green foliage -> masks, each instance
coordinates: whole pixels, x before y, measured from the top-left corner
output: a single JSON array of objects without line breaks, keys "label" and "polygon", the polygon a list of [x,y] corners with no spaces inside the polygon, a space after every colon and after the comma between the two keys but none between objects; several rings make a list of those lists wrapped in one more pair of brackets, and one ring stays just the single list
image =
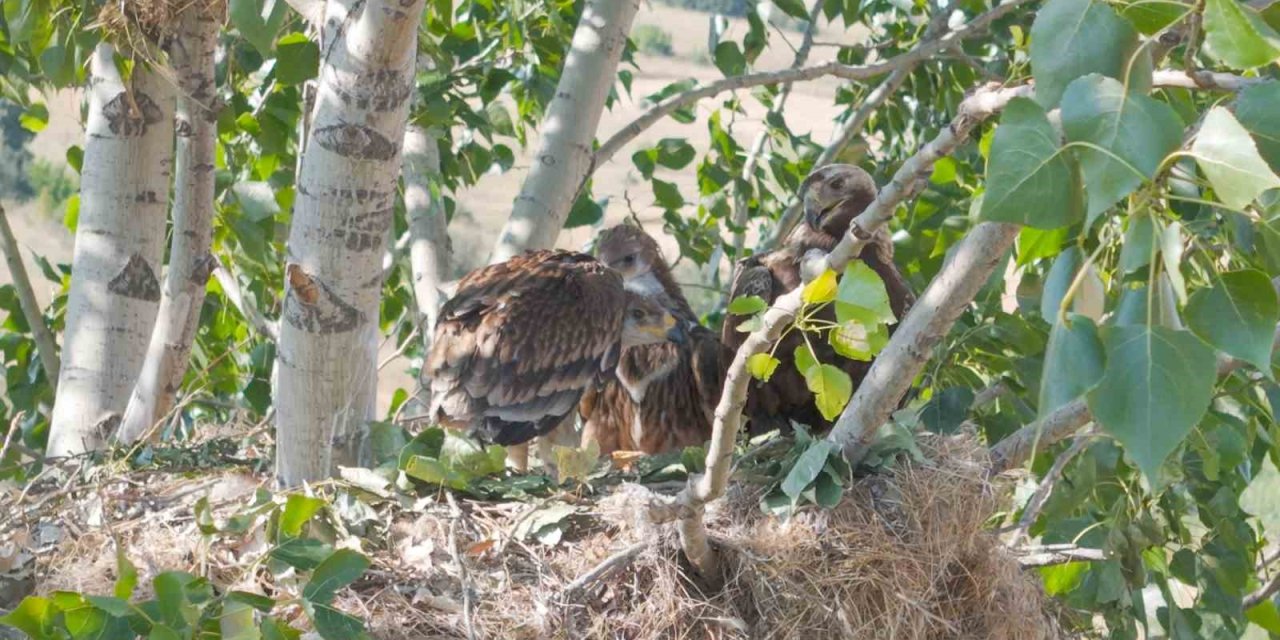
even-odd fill
[{"label": "green foliage", "polygon": [[28,174],[34,158],[26,146],[34,134],[21,125],[22,107],[0,98],[0,157],[4,159],[0,164],[0,197],[7,199],[26,200],[36,193]]},{"label": "green foliage", "polygon": [[[1043,109],[1030,100],[1017,98],[1006,107],[993,142],[987,171],[988,185],[982,200],[981,216],[985,220],[1020,223],[1034,228],[1051,229],[1066,226],[1078,221],[1084,216],[1085,211],[1079,166],[1073,157],[1062,150],[1057,141],[1058,137],[1049,122]],[[1042,204],[1034,209],[1025,205],[1032,201]]]}]

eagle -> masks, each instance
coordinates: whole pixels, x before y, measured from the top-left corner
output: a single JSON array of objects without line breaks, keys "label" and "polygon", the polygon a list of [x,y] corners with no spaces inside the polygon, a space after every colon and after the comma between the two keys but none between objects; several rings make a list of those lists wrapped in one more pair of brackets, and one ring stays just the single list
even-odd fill
[{"label": "eagle", "polygon": [[[816,250],[829,252],[848,231],[853,219],[875,200],[877,188],[871,176],[859,167],[834,163],[815,170],[802,183],[798,194],[804,203],[804,220],[778,249],[742,258],[732,286],[730,300],[755,294],[771,304],[779,297],[802,285],[801,263],[807,253]],[[803,337],[792,331],[784,337],[773,353],[781,362],[768,382],[752,381],[747,397],[746,414],[750,422],[749,433],[756,435],[777,429],[788,433],[792,419],[819,431],[829,429],[832,423],[821,415],[801,373],[794,367],[794,351],[803,341]],[[900,320],[915,299],[912,289],[894,263],[892,242],[884,231],[878,231],[857,256],[883,279],[894,315]],[[825,340],[809,340],[815,355],[821,362],[837,365],[849,375],[856,389],[870,368],[870,363],[840,357]],[[726,347],[736,352],[748,335],[737,328],[747,318],[740,316],[727,316],[722,331],[722,340]],[[829,306],[818,314],[818,319],[835,322],[834,310]]]},{"label": "eagle", "polygon": [[684,326],[656,300],[625,290],[621,275],[587,254],[561,250],[536,250],[472,271],[459,281],[455,295],[443,306],[425,366],[432,396],[429,415],[444,427],[467,431],[481,441],[514,446],[513,457],[519,470],[523,470],[529,441],[556,428],[576,407],[583,392],[602,374],[611,374],[626,348],[669,341],[684,343]]},{"label": "eagle", "polygon": [[596,252],[600,261],[622,274],[627,290],[663,304],[688,330],[685,344],[659,343],[624,348],[612,375],[605,375],[583,395],[579,408],[583,424],[583,445],[595,440],[602,455],[621,450],[655,454],[703,444],[709,439],[715,406],[723,383],[723,347],[715,333],[699,324],[696,316],[675,281],[656,241],[636,225],[622,224],[603,231],[598,238]]}]

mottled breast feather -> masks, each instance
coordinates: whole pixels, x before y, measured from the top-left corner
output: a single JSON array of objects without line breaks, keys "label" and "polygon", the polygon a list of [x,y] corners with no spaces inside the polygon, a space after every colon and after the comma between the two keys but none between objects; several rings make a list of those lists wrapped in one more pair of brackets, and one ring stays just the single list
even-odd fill
[{"label": "mottled breast feather", "polygon": [[432,415],[447,426],[469,429],[482,438],[503,444],[516,444],[552,430],[575,407],[583,391],[595,380],[603,361],[619,340],[625,309],[625,295],[620,276],[585,254],[566,251],[534,251],[473,271],[459,282],[455,296],[444,305],[425,367],[432,384]]}]

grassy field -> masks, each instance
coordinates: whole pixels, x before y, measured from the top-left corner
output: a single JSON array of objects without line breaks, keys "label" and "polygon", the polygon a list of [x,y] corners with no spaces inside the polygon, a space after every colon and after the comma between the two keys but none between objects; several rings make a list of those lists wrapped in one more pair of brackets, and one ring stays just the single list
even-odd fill
[{"label": "grassy field", "polygon": [[[603,140],[644,112],[644,97],[676,81],[692,78],[706,83],[722,76],[706,57],[710,15],[651,3],[643,3],[635,25],[654,25],[672,35],[672,57],[637,56],[631,97],[625,97],[603,116],[597,135]],[[669,259],[679,254],[673,239],[662,236],[660,215],[647,182],[641,181],[630,160],[631,153],[666,137],[682,137],[701,150],[707,145],[706,119],[716,102],[708,101],[698,108],[698,122],[681,124],[669,119],[657,123],[595,172],[595,196],[610,198],[603,224],[616,224],[628,215],[626,202],[629,198],[638,216],[661,240]],[[506,173],[486,176],[476,187],[456,194],[462,216],[451,228],[460,269],[470,269],[482,263],[502,227],[527,172],[530,152],[519,154],[514,167]],[[36,203],[6,203],[15,232],[24,248],[58,262],[71,261],[72,237],[60,224],[60,215],[42,216]],[[796,86],[783,116],[797,134],[812,133],[816,141],[827,141],[840,111],[831,104],[839,80],[825,79]],[[36,137],[31,148],[38,157],[63,164],[67,147],[83,142],[79,91],[65,91],[45,98],[50,112],[50,125]],[[755,64],[758,70],[783,69],[791,64],[802,34],[776,28],[770,32],[770,46]],[[856,43],[862,32],[845,31],[840,23],[820,26],[811,59],[815,63],[835,56],[830,43]],[[737,116],[731,133],[747,147],[760,130],[765,109],[748,99],[746,114]],[[379,387],[383,404],[397,387],[412,387],[412,380],[402,373],[403,367],[393,364],[382,371]],[[580,228],[561,233],[559,246],[576,249],[591,239],[594,229]],[[677,184],[688,196],[696,192],[693,171],[675,172],[660,170],[663,179]],[[46,303],[53,291],[40,280],[28,255],[28,268],[33,270],[38,295]],[[744,19],[731,21],[729,37],[740,38],[746,28]],[[693,269],[680,269],[687,281],[697,276]],[[0,284],[8,282],[8,271],[0,271]],[[388,356],[395,346],[387,345]]]}]

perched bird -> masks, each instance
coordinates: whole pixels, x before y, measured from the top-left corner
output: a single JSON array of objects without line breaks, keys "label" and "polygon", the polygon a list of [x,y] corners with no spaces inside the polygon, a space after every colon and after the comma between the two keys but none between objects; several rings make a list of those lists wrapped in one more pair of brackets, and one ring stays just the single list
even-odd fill
[{"label": "perched bird", "polygon": [[483,441],[519,446],[557,427],[576,408],[583,391],[603,373],[612,373],[624,348],[668,341],[683,343],[684,326],[656,301],[624,290],[622,277],[591,256],[573,251],[532,251],[471,272],[459,281],[455,295],[443,306],[425,366],[432,393],[430,415],[445,427],[466,430]]},{"label": "perched bird", "polygon": [[[799,194],[804,203],[805,219],[777,250],[749,256],[740,261],[730,299],[753,295],[761,297],[770,304],[780,296],[802,285],[802,259],[812,250],[830,251],[848,231],[851,223],[876,197],[877,188],[870,175],[856,166],[836,164],[817,169],[802,182]],[[791,419],[820,431],[830,428],[831,423],[820,414],[803,376],[793,365],[794,352],[804,339],[793,331],[784,337],[773,353],[782,361],[768,382],[752,381],[748,394],[746,412],[751,424],[749,430],[754,435],[777,429],[789,431]],[[911,288],[894,263],[892,243],[886,233],[879,231],[857,256],[884,280],[893,313],[900,321],[915,298]],[[819,361],[840,366],[851,378],[856,389],[872,364],[840,357],[825,340],[809,340]],[[748,334],[736,330],[746,317],[729,315],[723,327],[722,340],[727,348],[736,351]],[[835,322],[834,310],[829,306],[818,315],[819,319]]]},{"label": "perched bird", "polygon": [[659,343],[625,348],[612,375],[605,375],[583,395],[579,410],[584,423],[583,444],[596,440],[602,455],[621,450],[653,454],[705,443],[710,436],[713,415],[723,382],[722,347],[715,333],[701,325],[674,279],[656,241],[637,226],[622,224],[601,232],[597,244],[598,259],[621,274],[628,290],[661,303],[689,330],[686,344]]}]

